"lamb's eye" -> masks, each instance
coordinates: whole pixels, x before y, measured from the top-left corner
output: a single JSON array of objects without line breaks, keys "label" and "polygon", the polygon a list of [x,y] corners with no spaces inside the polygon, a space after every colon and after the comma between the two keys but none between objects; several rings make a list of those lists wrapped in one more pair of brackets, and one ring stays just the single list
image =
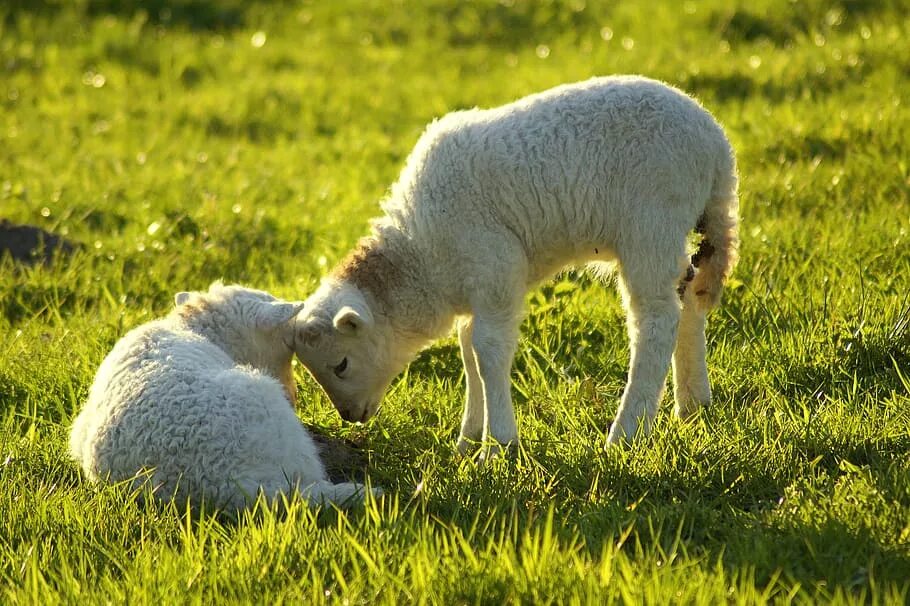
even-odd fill
[{"label": "lamb's eye", "polygon": [[346,369],[348,364],[348,360],[346,356],[338,365],[333,368],[333,372],[338,378],[342,378],[342,375]]}]

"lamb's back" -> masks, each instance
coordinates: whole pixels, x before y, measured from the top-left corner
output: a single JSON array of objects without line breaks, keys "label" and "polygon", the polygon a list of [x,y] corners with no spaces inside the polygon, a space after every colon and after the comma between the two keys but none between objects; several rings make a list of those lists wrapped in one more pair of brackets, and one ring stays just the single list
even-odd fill
[{"label": "lamb's back", "polygon": [[729,161],[730,149],[722,130],[710,114],[693,99],[673,87],[642,77],[606,77],[560,86],[497,108],[457,111],[431,123],[415,147],[383,208],[392,221],[410,232],[443,241],[456,225],[467,231],[498,225],[517,236],[528,253],[597,245],[608,248],[618,239],[623,223],[643,214],[678,213],[694,224],[709,195],[718,165]]},{"label": "lamb's back", "polygon": [[433,189],[470,189],[469,176],[475,179],[485,173],[499,177],[526,178],[529,171],[538,170],[543,166],[566,167],[590,166],[599,171],[608,156],[640,155],[643,148],[649,151],[658,148],[673,154],[684,148],[711,147],[726,140],[722,131],[710,114],[692,98],[675,88],[657,81],[637,76],[596,77],[582,82],[562,85],[495,108],[454,111],[432,122],[418,140],[390,197],[389,204],[421,203],[420,194]]},{"label": "lamb's back", "polygon": [[71,433],[70,448],[72,456],[80,462],[89,477],[96,478],[105,473],[115,476],[121,468],[126,473],[163,448],[181,449],[195,425],[220,413],[215,398],[218,374],[233,366],[233,361],[219,348],[202,337],[174,326],[167,320],[158,320],[134,329],[118,341],[99,367],[84,407],[74,421]]}]

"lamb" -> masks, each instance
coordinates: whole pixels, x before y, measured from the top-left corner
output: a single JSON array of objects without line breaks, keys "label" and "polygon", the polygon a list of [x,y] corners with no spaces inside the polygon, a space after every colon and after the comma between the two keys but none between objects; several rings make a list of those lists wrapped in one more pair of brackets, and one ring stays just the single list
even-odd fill
[{"label": "lamb", "polygon": [[176,307],[169,316],[140,326],[126,334],[100,364],[85,406],[72,423],[69,451],[91,481],[129,482],[135,489],[148,485],[159,500],[189,501],[192,507],[209,506],[234,514],[250,505],[261,492],[271,501],[298,491],[312,503],[345,503],[365,494],[364,486],[354,483],[330,484],[313,440],[293,412],[296,389],[291,370],[295,317],[301,305],[276,299],[265,292],[215,282],[207,292],[181,292],[175,296]]},{"label": "lamb", "polygon": [[[453,112],[428,125],[382,205],[385,215],[373,221],[372,230],[306,300],[297,322],[296,353],[347,421],[366,421],[374,414],[389,383],[423,346],[446,333],[455,321],[466,378],[466,398],[457,447],[463,454],[483,444],[482,458],[519,443],[509,377],[527,290],[567,267],[585,265],[604,277],[617,270],[632,351],[628,381],[606,441],[610,446],[649,433],[672,361],[676,414],[685,418],[712,400],[705,358],[705,313],[719,303],[722,287],[737,258],[738,226],[737,175],[732,147],[716,120],[691,97],[663,83],[637,76],[616,76],[560,86],[497,108]],[[692,230],[702,238],[693,257],[686,250]]]}]

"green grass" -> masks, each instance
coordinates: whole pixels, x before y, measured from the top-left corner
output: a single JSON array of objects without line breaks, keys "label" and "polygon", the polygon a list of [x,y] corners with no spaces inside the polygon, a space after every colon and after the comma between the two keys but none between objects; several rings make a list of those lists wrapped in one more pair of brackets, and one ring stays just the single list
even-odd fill
[{"label": "green grass", "polygon": [[[591,1],[263,2],[183,0],[13,0],[0,7],[0,217],[44,227],[85,245],[78,254],[48,267],[0,264],[0,603],[340,602],[345,603],[606,603],[907,602],[910,598],[910,119],[910,5],[903,1],[764,0],[613,3]],[[444,340],[420,356],[392,389],[379,416],[365,426],[344,425],[312,380],[300,371],[300,417],[326,434],[351,440],[368,454],[370,480],[388,489],[384,501],[351,511],[257,511],[236,522],[188,518],[178,509],[138,505],[123,488],[88,486],[65,454],[67,429],[103,356],[126,329],[167,312],[176,290],[205,288],[214,279],[243,282],[288,297],[303,297],[360,236],[426,122],[452,109],[499,104],[556,84],[600,74],[632,72],[664,79],[697,95],[724,124],[737,150],[742,178],[742,260],[709,329],[710,369],[717,402],[692,422],[682,425],[663,408],[653,435],[626,452],[605,451],[605,435],[621,392],[628,357],[621,311],[615,292],[586,280],[554,282],[532,295],[512,381],[524,444],[519,458],[478,467],[454,454],[463,387],[455,340]]]}]

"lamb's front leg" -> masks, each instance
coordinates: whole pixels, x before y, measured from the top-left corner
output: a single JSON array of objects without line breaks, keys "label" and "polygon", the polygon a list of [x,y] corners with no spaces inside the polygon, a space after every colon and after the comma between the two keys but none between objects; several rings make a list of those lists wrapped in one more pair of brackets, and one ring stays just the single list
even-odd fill
[{"label": "lamb's front leg", "polygon": [[457,444],[457,448],[460,454],[465,455],[474,449],[482,439],[484,426],[484,403],[483,386],[478,369],[472,341],[473,335],[473,318],[465,318],[459,322],[457,328],[460,348],[465,372],[466,394],[460,434]]},{"label": "lamb's front leg", "polygon": [[517,342],[519,318],[517,314],[498,312],[500,313],[475,313],[471,340],[483,394],[484,408],[484,418],[482,438],[484,445],[484,458],[496,457],[503,448],[518,448],[518,433],[510,391],[510,371]]}]

